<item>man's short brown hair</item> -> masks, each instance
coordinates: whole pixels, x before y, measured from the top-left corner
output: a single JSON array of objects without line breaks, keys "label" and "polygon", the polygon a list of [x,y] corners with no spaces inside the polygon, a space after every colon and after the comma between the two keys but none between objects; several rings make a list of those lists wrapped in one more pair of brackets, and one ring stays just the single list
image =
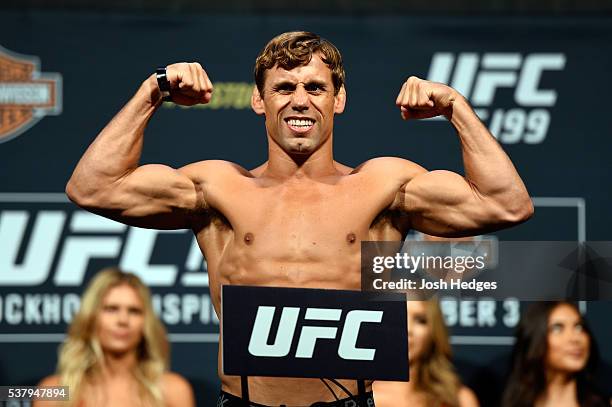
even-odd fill
[{"label": "man's short brown hair", "polygon": [[330,68],[334,87],[334,94],[337,94],[344,84],[345,75],[342,63],[341,55],[337,48],[329,41],[311,32],[299,31],[289,32],[278,35],[270,41],[259,55],[256,60],[254,72],[256,85],[261,95],[263,95],[263,87],[265,79],[265,71],[273,68],[278,65],[281,68],[289,70],[299,66],[307,65],[310,61],[313,54],[320,53],[324,63]]}]

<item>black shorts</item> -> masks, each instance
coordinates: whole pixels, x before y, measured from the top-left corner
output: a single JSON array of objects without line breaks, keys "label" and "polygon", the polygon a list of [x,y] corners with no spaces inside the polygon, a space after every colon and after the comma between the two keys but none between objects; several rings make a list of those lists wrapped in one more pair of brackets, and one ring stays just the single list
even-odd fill
[{"label": "black shorts", "polygon": [[373,407],[375,406],[372,392],[366,392],[364,395],[365,400],[362,402],[359,401],[359,395],[330,402],[316,402],[308,406],[298,406],[281,404],[280,406],[270,406],[257,403],[250,401],[248,403],[244,401],[239,397],[223,391],[221,391],[217,401],[217,407]]}]

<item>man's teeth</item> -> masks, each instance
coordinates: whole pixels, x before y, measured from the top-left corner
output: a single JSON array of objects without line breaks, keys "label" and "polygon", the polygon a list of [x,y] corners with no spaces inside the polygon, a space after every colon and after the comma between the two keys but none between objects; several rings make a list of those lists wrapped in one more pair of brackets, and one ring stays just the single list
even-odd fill
[{"label": "man's teeth", "polygon": [[289,125],[296,127],[308,127],[313,125],[313,120],[308,119],[302,120],[294,119],[290,119],[288,122]]}]

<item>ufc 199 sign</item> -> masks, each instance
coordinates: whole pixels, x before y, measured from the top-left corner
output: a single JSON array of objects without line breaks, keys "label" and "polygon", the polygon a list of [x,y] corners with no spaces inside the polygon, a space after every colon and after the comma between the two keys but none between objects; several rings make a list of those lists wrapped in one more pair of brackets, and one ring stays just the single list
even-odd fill
[{"label": "ufc 199 sign", "polygon": [[[547,88],[542,83],[544,78],[564,70],[566,63],[566,56],[562,53],[540,53],[524,54],[516,52],[489,52],[481,53],[465,52],[456,54],[444,52],[434,53],[427,78],[432,81],[447,83],[469,99],[480,119],[487,123],[492,134],[504,144],[524,143],[529,144],[540,144],[546,139],[551,120],[551,110],[556,106],[558,94],[556,88]],[[496,95],[508,90],[512,95],[511,100],[500,101]]]},{"label": "ufc 199 sign", "polygon": [[408,376],[406,305],[402,295],[395,297],[396,301],[377,302],[368,300],[365,294],[356,291],[236,286],[222,286],[222,320],[223,372],[229,375],[362,379],[407,380]]}]

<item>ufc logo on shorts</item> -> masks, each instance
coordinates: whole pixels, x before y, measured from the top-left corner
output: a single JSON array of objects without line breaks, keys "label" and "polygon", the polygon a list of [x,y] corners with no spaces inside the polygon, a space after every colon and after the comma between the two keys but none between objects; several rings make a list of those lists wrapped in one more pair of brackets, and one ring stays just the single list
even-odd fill
[{"label": "ufc logo on shorts", "polygon": [[[249,343],[248,350],[251,355],[263,357],[284,357],[288,355],[291,349],[300,311],[299,307],[283,307],[275,340],[272,344],[267,344],[276,307],[259,305]],[[362,310],[352,310],[346,314],[337,352],[340,357],[347,360],[374,360],[376,349],[355,347],[362,323],[380,323],[383,316],[383,311]],[[337,339],[339,327],[328,326],[318,326],[302,325],[295,354],[295,358],[312,358],[316,344],[318,339]],[[304,319],[310,321],[341,321],[342,309],[322,308],[307,308]]]},{"label": "ufc logo on shorts", "polygon": [[[524,55],[520,53],[461,53],[457,54],[440,52],[433,55],[427,79],[433,81],[447,84],[457,90],[471,102],[480,118],[488,123],[490,132],[503,143],[510,144],[521,142],[528,144],[538,144],[544,141],[550,124],[550,108],[555,106],[558,96],[556,89],[545,89],[541,87],[542,77],[549,71],[561,71],[565,68],[566,58],[564,53],[534,53]],[[504,108],[495,106],[495,98],[501,89],[514,89],[512,93],[513,102],[517,107]],[[495,108],[492,112],[488,108]]]}]

